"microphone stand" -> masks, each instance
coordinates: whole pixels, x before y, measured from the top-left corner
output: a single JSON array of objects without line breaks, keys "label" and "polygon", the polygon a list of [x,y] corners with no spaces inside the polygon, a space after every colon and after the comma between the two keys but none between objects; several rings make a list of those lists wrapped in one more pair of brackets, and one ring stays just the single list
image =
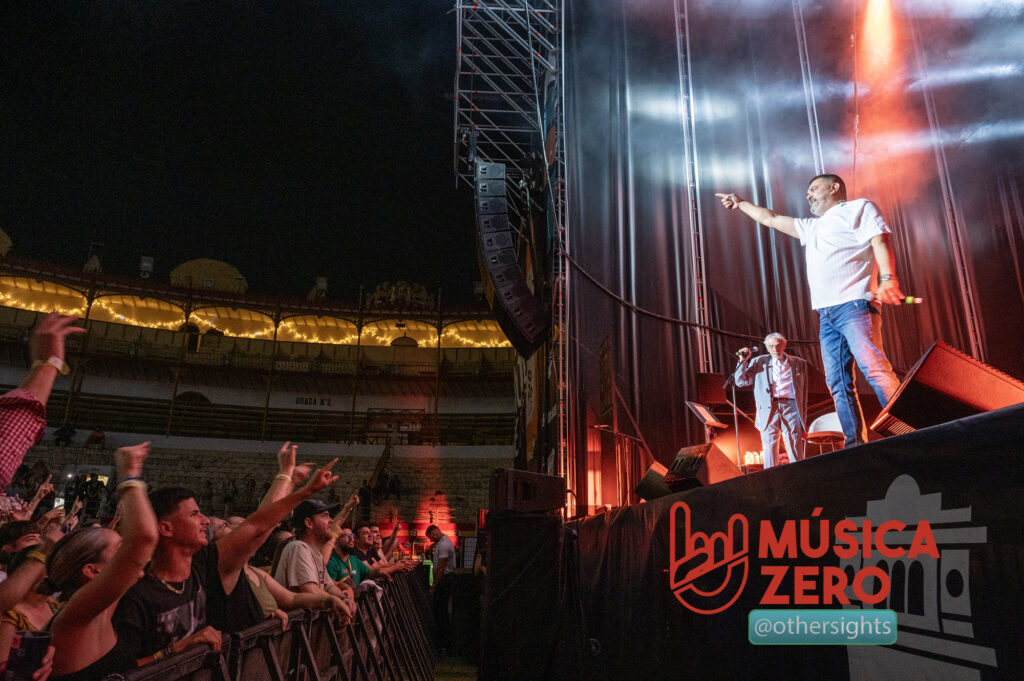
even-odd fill
[{"label": "microphone stand", "polygon": [[[731,405],[733,410],[734,422],[734,432],[737,456],[737,462],[741,461],[741,455],[739,442],[738,421],[738,409],[736,397],[736,386],[735,382],[736,368],[730,373],[729,377],[722,388],[731,390]],[[746,473],[745,460],[741,466],[745,475]],[[744,362],[744,360],[740,360],[737,365],[737,370]]]}]

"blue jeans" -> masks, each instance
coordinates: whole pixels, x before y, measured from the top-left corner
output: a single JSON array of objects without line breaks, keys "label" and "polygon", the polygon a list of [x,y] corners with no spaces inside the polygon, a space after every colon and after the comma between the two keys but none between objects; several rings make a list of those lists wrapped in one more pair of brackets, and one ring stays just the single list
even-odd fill
[{"label": "blue jeans", "polygon": [[882,349],[880,312],[875,305],[861,299],[818,310],[820,326],[819,337],[827,384],[834,401],[838,417],[844,433],[846,447],[866,442],[867,432],[856,390],[853,364],[855,360],[883,407],[896,391],[900,383]]}]

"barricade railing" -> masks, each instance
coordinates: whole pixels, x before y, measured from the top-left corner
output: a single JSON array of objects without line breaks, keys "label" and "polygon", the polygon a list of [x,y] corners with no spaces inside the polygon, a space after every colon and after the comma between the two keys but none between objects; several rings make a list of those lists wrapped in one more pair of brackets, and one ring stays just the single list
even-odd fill
[{"label": "barricade railing", "polygon": [[207,645],[197,646],[143,667],[106,677],[106,681],[432,681],[434,677],[434,660],[422,613],[429,611],[425,586],[419,578],[410,574],[396,576],[378,590],[369,588],[357,594],[357,615],[349,625],[339,628],[333,616],[327,611],[299,610],[290,613],[287,627],[282,631],[280,620],[272,619],[236,634],[224,636],[221,651],[215,652]]}]

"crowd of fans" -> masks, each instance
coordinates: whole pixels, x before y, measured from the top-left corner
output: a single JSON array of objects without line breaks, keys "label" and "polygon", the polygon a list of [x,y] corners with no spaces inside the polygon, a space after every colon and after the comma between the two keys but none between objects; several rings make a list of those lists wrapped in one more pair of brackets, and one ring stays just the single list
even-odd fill
[{"label": "crowd of fans", "polygon": [[[367,522],[345,522],[359,504],[358,491],[343,505],[313,498],[334,485],[333,461],[320,468],[296,463],[296,447],[286,443],[277,454],[278,470],[255,511],[244,517],[210,518],[204,515],[193,492],[180,486],[148,490],[144,475],[149,442],[118,449],[113,453],[116,475],[106,486],[96,476],[73,478],[64,489],[65,499],[75,499],[69,511],[53,505],[54,491],[46,466],[21,467],[25,452],[40,440],[45,426],[45,405],[56,376],[66,372],[64,338],[83,329],[72,326],[72,319],[53,313],[42,319],[29,341],[32,366],[20,387],[0,397],[0,489],[6,489],[0,532],[0,664],[23,664],[25,632],[49,632],[50,640],[44,655],[33,661],[32,679],[95,679],[143,665],[203,643],[219,651],[223,634],[236,633],[273,617],[287,627],[287,611],[302,607],[330,610],[341,628],[356,615],[356,591],[381,588],[374,582],[414,568],[418,562],[402,557],[396,532],[384,539],[378,526]],[[106,527],[97,522],[107,502],[117,511]],[[292,532],[281,529],[290,516]]]}]

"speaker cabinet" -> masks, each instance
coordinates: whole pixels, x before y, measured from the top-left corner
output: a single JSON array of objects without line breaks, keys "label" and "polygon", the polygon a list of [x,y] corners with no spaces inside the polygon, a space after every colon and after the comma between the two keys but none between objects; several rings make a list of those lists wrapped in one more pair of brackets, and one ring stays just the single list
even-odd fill
[{"label": "speaker cabinet", "polygon": [[563,478],[513,469],[499,468],[492,473],[490,481],[490,511],[553,512],[562,509],[566,502],[566,484]]},{"label": "speaker cabinet", "polygon": [[545,339],[550,322],[550,315],[541,302],[531,291],[517,257],[516,244],[508,216],[509,209],[504,164],[478,162],[475,167],[476,195],[476,218],[481,266],[489,283],[489,300],[496,319],[506,336],[519,353],[525,357],[530,356]]},{"label": "speaker cabinet", "polygon": [[906,376],[895,394],[870,427],[881,435],[897,435],[1024,402],[1024,384],[938,340],[928,349]]},{"label": "speaker cabinet", "polygon": [[656,462],[650,467],[641,480],[636,492],[642,499],[649,500],[704,485],[708,485],[742,475],[742,471],[713,443],[680,448],[672,464],[668,468]]}]

